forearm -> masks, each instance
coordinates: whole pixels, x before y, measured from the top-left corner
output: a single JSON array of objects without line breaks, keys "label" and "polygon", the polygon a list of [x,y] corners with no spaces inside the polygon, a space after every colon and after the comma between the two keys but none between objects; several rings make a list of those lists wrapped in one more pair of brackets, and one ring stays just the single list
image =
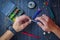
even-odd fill
[{"label": "forearm", "polygon": [[11,31],[7,30],[0,38],[0,40],[10,40],[13,36],[14,35]]},{"label": "forearm", "polygon": [[54,27],[53,33],[60,39],[60,29],[57,25],[55,29]]}]

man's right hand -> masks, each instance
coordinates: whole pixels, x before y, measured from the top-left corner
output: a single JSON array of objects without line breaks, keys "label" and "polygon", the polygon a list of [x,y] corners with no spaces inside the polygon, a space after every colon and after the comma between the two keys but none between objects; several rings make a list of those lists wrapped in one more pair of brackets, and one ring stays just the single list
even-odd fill
[{"label": "man's right hand", "polygon": [[[41,17],[38,17],[34,20],[38,20],[41,21],[37,23],[44,31],[48,32],[52,32],[60,38],[60,28],[54,23],[56,22],[54,22],[47,16],[43,14]],[[41,22],[43,23],[40,23]]]}]

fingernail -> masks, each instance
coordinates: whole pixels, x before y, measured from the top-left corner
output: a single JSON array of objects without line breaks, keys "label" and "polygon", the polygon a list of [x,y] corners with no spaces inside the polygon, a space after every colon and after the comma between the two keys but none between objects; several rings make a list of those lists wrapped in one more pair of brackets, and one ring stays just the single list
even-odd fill
[{"label": "fingernail", "polygon": [[38,25],[40,22],[37,22]]},{"label": "fingernail", "polygon": [[29,21],[31,21],[30,19]]},{"label": "fingernail", "polygon": [[46,14],[41,15],[44,16],[46,16]]},{"label": "fingernail", "polygon": [[36,17],[35,20],[39,19],[39,17]]},{"label": "fingernail", "polygon": [[36,21],[38,17],[36,17],[35,19]]}]

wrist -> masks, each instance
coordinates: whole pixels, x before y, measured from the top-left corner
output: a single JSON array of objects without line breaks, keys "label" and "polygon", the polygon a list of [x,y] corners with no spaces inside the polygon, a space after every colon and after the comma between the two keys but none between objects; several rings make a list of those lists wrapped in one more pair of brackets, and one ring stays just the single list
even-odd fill
[{"label": "wrist", "polygon": [[57,32],[58,28],[59,29],[57,25],[55,25],[52,31],[53,33]]},{"label": "wrist", "polygon": [[13,27],[11,25],[10,27],[9,25],[8,30],[14,34],[16,34],[17,33]]},{"label": "wrist", "polygon": [[13,29],[17,32],[19,32],[19,29],[14,26],[13,25]]},{"label": "wrist", "polygon": [[14,35],[14,33],[13,33],[9,30],[6,31],[12,35]]}]

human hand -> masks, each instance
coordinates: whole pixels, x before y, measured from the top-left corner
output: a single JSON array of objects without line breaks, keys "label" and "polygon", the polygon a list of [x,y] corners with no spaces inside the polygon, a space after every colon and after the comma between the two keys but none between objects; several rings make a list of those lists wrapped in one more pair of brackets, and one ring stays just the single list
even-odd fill
[{"label": "human hand", "polygon": [[17,17],[13,25],[13,29],[14,28],[16,32],[18,32],[22,30],[29,24],[30,24],[31,21],[29,21],[30,19],[28,16],[24,15]]},{"label": "human hand", "polygon": [[[41,21],[36,23],[45,31],[48,32],[53,32],[56,27],[55,21],[54,23],[48,16],[47,16],[43,14],[41,17],[38,17],[34,20],[38,20]],[[40,23],[41,22],[43,23]]]}]

